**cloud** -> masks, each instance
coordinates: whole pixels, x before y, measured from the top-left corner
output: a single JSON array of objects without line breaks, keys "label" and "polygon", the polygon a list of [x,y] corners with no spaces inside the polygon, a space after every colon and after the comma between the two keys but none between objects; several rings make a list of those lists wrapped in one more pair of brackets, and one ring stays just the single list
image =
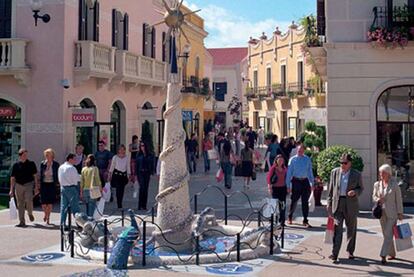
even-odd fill
[{"label": "cloud", "polygon": [[[205,41],[206,47],[211,48],[222,47],[247,46],[247,42],[251,36],[256,38],[260,36],[262,32],[265,32],[269,38],[277,25],[281,31],[285,31],[290,24],[290,22],[278,21],[272,18],[264,19],[257,21],[250,21],[249,19],[239,16],[224,8],[211,4],[202,8],[200,15],[205,21],[205,27],[209,34]],[[196,5],[184,1],[186,6],[193,10],[200,8]]]}]

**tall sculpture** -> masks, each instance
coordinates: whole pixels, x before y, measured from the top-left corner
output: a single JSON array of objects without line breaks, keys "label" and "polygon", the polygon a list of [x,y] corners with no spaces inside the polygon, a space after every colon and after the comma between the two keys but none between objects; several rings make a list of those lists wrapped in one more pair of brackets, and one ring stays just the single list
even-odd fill
[{"label": "tall sculpture", "polygon": [[162,234],[157,228],[152,234],[157,246],[165,246],[163,250],[169,250],[169,246],[179,251],[191,249],[192,245],[191,236],[194,217],[190,205],[188,182],[189,180],[189,175],[186,162],[184,143],[186,136],[185,132],[182,126],[182,120],[181,103],[182,99],[178,73],[176,46],[176,38],[179,34],[184,36],[188,40],[182,29],[182,25],[186,24],[185,19],[186,16],[197,11],[192,12],[184,15],[180,10],[183,1],[177,2],[170,8],[164,0],[163,1],[166,11],[165,13],[161,12],[164,16],[163,20],[153,25],[158,25],[164,23],[169,27],[167,38],[171,38],[171,63],[170,74],[167,93],[167,108],[164,114],[165,124],[165,134],[164,138],[163,151],[160,155],[161,164],[159,193],[156,197],[156,201],[158,202],[157,223],[162,230]]}]

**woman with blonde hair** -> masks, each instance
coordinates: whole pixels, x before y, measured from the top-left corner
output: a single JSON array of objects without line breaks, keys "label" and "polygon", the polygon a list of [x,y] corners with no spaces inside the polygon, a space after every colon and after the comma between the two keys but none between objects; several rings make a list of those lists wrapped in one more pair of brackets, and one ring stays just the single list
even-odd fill
[{"label": "woman with blonde hair", "polygon": [[381,205],[382,211],[380,222],[384,239],[383,242],[380,254],[382,264],[386,264],[386,257],[388,254],[390,260],[395,259],[396,255],[393,239],[393,228],[396,224],[398,220],[403,220],[403,208],[401,191],[396,180],[392,178],[392,169],[390,165],[384,164],[379,169],[379,174],[380,180],[374,184],[373,195],[373,201]]},{"label": "woman with blonde hair", "polygon": [[49,148],[44,151],[44,156],[45,160],[40,163],[40,199],[41,204],[44,212],[44,216],[43,221],[50,225],[50,216],[54,203],[56,199],[56,187],[59,183],[58,179],[58,175],[59,163],[54,160],[55,156],[53,149]]},{"label": "woman with blonde hair", "polygon": [[80,192],[80,196],[83,201],[86,205],[86,211],[87,215],[92,217],[95,209],[96,203],[96,199],[91,198],[91,189],[94,187],[99,187],[102,192],[101,180],[99,174],[99,170],[96,166],[96,160],[94,155],[91,154],[87,156],[86,163],[81,172]]}]

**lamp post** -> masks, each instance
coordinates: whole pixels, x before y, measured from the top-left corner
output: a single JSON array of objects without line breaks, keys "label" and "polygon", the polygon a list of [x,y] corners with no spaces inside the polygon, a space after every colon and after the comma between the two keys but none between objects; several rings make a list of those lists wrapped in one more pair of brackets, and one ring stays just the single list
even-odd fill
[{"label": "lamp post", "polygon": [[49,22],[51,18],[49,14],[38,15],[43,7],[43,4],[41,0],[32,0],[31,3],[31,7],[35,21],[35,26],[37,26],[38,19],[42,19],[42,20],[44,23],[48,23]]},{"label": "lamp post", "polygon": [[186,44],[183,49],[183,54],[178,56],[178,58],[183,58],[183,70],[182,74],[183,80],[183,85],[185,89],[187,86],[187,68],[188,60],[190,56],[191,46],[190,44]]}]

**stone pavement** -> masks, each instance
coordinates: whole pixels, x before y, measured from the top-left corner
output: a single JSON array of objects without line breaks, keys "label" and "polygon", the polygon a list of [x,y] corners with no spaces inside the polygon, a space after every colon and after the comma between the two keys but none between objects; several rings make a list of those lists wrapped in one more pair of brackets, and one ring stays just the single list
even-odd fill
[{"label": "stone pavement", "polygon": [[[323,207],[318,207],[311,215],[310,223],[315,227],[306,231],[299,225],[289,226],[286,230],[286,238],[285,249],[280,253],[260,259],[240,263],[222,264],[218,265],[241,271],[246,270],[245,276],[330,276],[334,275],[343,276],[414,276],[414,249],[398,253],[398,259],[384,266],[379,263],[379,253],[382,241],[381,229],[378,220],[372,218],[369,212],[360,212],[356,254],[357,258],[353,261],[347,259],[343,248],[340,257],[340,263],[334,266],[328,258],[332,246],[323,243],[323,239],[326,220],[326,213]],[[61,276],[104,268],[102,263],[83,260],[79,258],[71,259],[68,252],[60,257],[59,244],[59,214],[55,211],[52,216],[52,222],[55,226],[46,226],[41,222],[42,214],[40,210],[35,211],[36,221],[27,228],[23,229],[14,227],[15,222],[10,221],[8,217],[8,210],[0,211],[0,229],[2,233],[0,240],[0,262],[1,276]],[[192,276],[224,275],[209,265],[198,266],[190,265],[143,269],[137,266],[129,268],[126,274],[130,276]],[[251,183],[251,189],[245,192],[249,195],[253,207],[257,208],[268,195],[263,173],[259,173],[256,181]],[[209,191],[198,198],[198,211],[207,206],[213,206],[216,210],[219,218],[223,216],[223,197],[215,190]],[[191,195],[202,190],[209,184],[216,184],[215,177],[216,168],[210,174],[198,173],[193,176],[190,183],[190,191]],[[250,213],[250,206],[244,195],[239,194],[229,199],[229,214],[238,214],[244,217]],[[137,206],[137,199],[132,198],[132,189],[129,187],[125,204],[125,208],[133,208]],[[414,231],[414,212],[413,208],[406,208],[406,222],[410,223]],[[234,184],[231,191],[243,190],[243,184],[241,178],[235,178]],[[155,177],[151,184],[150,199],[155,196],[157,189]],[[106,208],[105,213],[118,213],[115,207],[115,203],[110,203]],[[46,253],[49,255],[39,256],[38,253]],[[295,222],[301,223],[300,216]],[[202,169],[202,162],[198,167]]]}]

